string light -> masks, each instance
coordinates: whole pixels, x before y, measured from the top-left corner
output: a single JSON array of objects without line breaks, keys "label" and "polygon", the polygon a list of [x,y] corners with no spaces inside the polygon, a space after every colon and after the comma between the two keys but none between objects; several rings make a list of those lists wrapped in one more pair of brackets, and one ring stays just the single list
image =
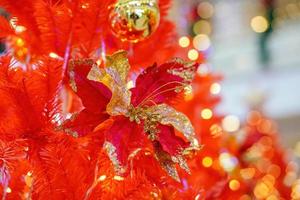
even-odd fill
[{"label": "string light", "polygon": [[225,117],[222,121],[222,126],[225,131],[230,132],[234,132],[238,130],[240,126],[240,122],[238,118],[239,117],[237,117],[233,115],[229,115]]},{"label": "string light", "polygon": [[221,87],[219,83],[213,83],[210,88],[210,92],[213,94],[219,94],[221,90]]},{"label": "string light", "polygon": [[196,22],[193,26],[193,31],[196,35],[199,34],[205,34],[209,35],[210,34],[212,30],[211,31],[211,26],[209,22],[205,20],[200,20]]},{"label": "string light", "polygon": [[200,51],[204,51],[207,50],[210,46],[210,40],[208,36],[204,34],[199,34],[193,38],[193,44],[194,48],[195,48]]},{"label": "string light", "polygon": [[236,167],[238,163],[238,162],[237,158],[233,156],[227,152],[222,152],[224,153],[221,153],[219,157],[219,161],[222,167],[225,171],[229,172],[233,171]]},{"label": "string light", "polygon": [[212,166],[213,162],[212,158],[208,156],[207,156],[203,158],[202,161],[202,165],[207,168]]},{"label": "string light", "polygon": [[188,47],[190,43],[190,39],[188,37],[184,36],[182,37],[180,37],[178,41],[179,46],[184,47],[182,48]]},{"label": "string light", "polygon": [[240,187],[240,182],[234,179],[230,181],[229,184],[229,188],[234,191],[238,190]]},{"label": "string light", "polygon": [[244,168],[246,169],[241,169],[240,172],[242,178],[245,179],[249,179],[253,178],[253,177],[255,174],[255,169],[253,168]]},{"label": "string light", "polygon": [[196,51],[198,50],[192,49],[188,51],[188,58],[191,60],[197,60],[199,56],[198,52]]},{"label": "string light", "polygon": [[268,22],[265,17],[261,16],[257,16],[253,18],[252,18],[251,22],[251,26],[254,31],[258,33],[262,33],[266,31],[267,30],[269,26]]},{"label": "string light", "polygon": [[202,118],[207,120],[212,118],[213,114],[211,110],[208,108],[206,108],[201,111],[201,116]]}]

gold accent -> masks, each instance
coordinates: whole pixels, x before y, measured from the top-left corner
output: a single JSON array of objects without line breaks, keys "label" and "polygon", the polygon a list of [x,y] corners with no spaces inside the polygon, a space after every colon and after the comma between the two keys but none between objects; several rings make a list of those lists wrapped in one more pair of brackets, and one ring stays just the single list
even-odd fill
[{"label": "gold accent", "polygon": [[[143,123],[145,132],[153,143],[155,151],[155,155],[160,164],[168,173],[172,177],[176,180],[180,181],[175,165],[176,163],[187,172],[191,173],[184,157],[184,155],[188,154],[192,151],[200,149],[198,140],[195,135],[193,126],[189,120],[184,114],[165,104],[161,104],[148,107],[142,104],[141,104],[136,107],[130,104],[131,100],[131,93],[127,86],[127,78],[130,67],[125,51],[120,51],[115,53],[111,56],[106,56],[106,68],[99,68],[96,64],[92,67],[87,77],[90,80],[100,82],[107,86],[112,91],[112,97],[106,108],[107,113],[112,116],[119,115],[123,115],[129,118],[130,121],[139,124]],[[184,149],[178,149],[178,152],[172,156],[163,150],[158,141],[157,134],[159,130],[157,127],[159,124],[172,126],[184,135],[185,138],[190,142],[190,146]],[[179,68],[171,68],[168,72],[184,79],[176,89],[181,90],[187,85],[191,83],[195,73],[195,64],[185,64],[182,60],[178,59],[174,61],[183,64],[183,66]],[[124,173],[126,168],[122,166],[117,157],[116,147],[110,142],[106,141],[103,146],[118,173]],[[129,155],[128,159],[132,159],[140,149],[137,149]]]},{"label": "gold accent", "polygon": [[183,60],[179,58],[176,58],[171,61],[171,62],[175,62],[183,65],[183,67],[170,69],[168,72],[171,74],[178,76],[184,79],[184,83],[189,84],[191,83],[194,78],[196,72],[195,67],[196,69],[195,63],[191,62],[186,62]]},{"label": "gold accent", "polygon": [[112,92],[112,97],[106,108],[107,113],[114,116],[127,113],[128,108],[130,104],[131,98],[131,92],[127,89],[126,85],[127,81],[127,76],[130,68],[126,54],[128,54],[124,51],[119,51],[110,56],[106,57],[107,61],[107,65],[103,70],[96,65],[94,65],[88,75],[88,79],[91,80],[100,82],[107,86]]},{"label": "gold accent", "polygon": [[109,20],[111,23],[111,28],[114,34],[122,41],[129,41],[135,43],[143,40],[149,37],[153,33],[154,33],[157,28],[159,24],[160,18],[160,14],[158,5],[157,0],[118,0],[114,5],[109,7],[110,11]]},{"label": "gold accent", "polygon": [[91,59],[80,59],[76,60],[70,60],[69,63],[69,69],[70,85],[74,92],[77,92],[77,88],[75,80],[75,74],[74,70],[77,64],[78,65],[88,65],[92,66],[94,63],[95,62]]},{"label": "gold accent", "polygon": [[187,138],[190,143],[189,151],[190,150],[199,150],[199,145],[198,141],[194,132],[194,129],[190,121],[187,116],[171,107],[166,104],[159,104],[161,105],[157,105],[149,107],[146,112],[148,112],[159,117],[157,118],[158,122],[164,125],[171,125],[180,132]]},{"label": "gold accent", "polygon": [[126,86],[128,73],[130,69],[130,66],[127,57],[127,52],[123,50],[119,50],[121,51],[117,51],[117,52],[110,56],[106,56],[106,68],[115,70],[115,73],[114,73],[110,75],[115,75],[115,77],[112,76],[112,77],[117,83],[121,85],[122,84]]},{"label": "gold accent", "polygon": [[112,143],[105,141],[103,145],[103,148],[106,150],[109,157],[114,166],[115,171],[119,174],[123,174],[125,172],[125,168],[120,164],[120,162],[117,157],[116,148]]},{"label": "gold accent", "polygon": [[178,182],[180,182],[180,179],[175,165],[173,160],[172,159],[170,155],[165,152],[159,147],[158,147],[156,148],[155,149],[155,155],[160,164],[163,168],[172,178]]},{"label": "gold accent", "polygon": [[184,157],[180,154],[179,154],[175,156],[172,156],[171,158],[174,163],[178,163],[181,168],[185,170],[188,174],[191,174],[190,170]]}]

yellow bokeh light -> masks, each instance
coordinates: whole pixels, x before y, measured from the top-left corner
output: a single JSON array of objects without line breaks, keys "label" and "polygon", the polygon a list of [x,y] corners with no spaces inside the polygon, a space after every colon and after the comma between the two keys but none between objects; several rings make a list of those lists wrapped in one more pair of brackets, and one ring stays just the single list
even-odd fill
[{"label": "yellow bokeh light", "polygon": [[249,179],[253,178],[253,177],[255,174],[255,168],[243,168],[245,169],[241,169],[240,172],[241,175],[243,179]]},{"label": "yellow bokeh light", "polygon": [[202,165],[207,168],[212,166],[213,162],[212,158],[208,156],[207,156],[203,158],[202,161]]},{"label": "yellow bokeh light", "polygon": [[264,199],[269,196],[270,192],[271,192],[269,187],[263,182],[258,182],[260,183],[257,183],[254,189],[254,194],[256,197],[256,198],[260,199]]},{"label": "yellow bokeh light", "polygon": [[207,50],[210,46],[210,40],[208,36],[204,34],[199,34],[193,38],[193,44],[194,48],[195,48],[200,51],[204,51]]},{"label": "yellow bokeh light", "polygon": [[211,119],[213,115],[212,111],[210,109],[206,108],[202,110],[201,113],[201,117],[204,119]]},{"label": "yellow bokeh light", "polygon": [[210,88],[210,92],[213,94],[219,94],[221,90],[221,87],[219,83],[213,83]]},{"label": "yellow bokeh light", "polygon": [[266,31],[267,30],[269,26],[268,22],[265,17],[261,16],[255,16],[257,17],[253,17],[251,21],[251,26],[254,31],[258,33],[262,33]]},{"label": "yellow bokeh light", "polygon": [[193,26],[193,31],[196,35],[199,34],[205,34],[209,35],[210,34],[212,30],[210,29],[212,29],[210,23],[208,21],[204,20],[200,20],[196,22]]},{"label": "yellow bokeh light", "polygon": [[296,180],[298,181],[295,181],[292,187],[292,192],[291,194],[292,200],[295,200],[300,199],[300,179]]},{"label": "yellow bokeh light", "polygon": [[184,48],[189,46],[190,42],[190,39],[188,37],[184,36],[182,37],[180,37],[178,41],[178,44],[182,47]]},{"label": "yellow bokeh light", "polygon": [[20,47],[24,46],[25,43],[24,43],[23,39],[19,38],[16,40],[16,45]]},{"label": "yellow bokeh light", "polygon": [[211,18],[214,12],[214,8],[212,4],[208,2],[203,2],[199,4],[197,8],[197,12],[199,16],[205,19]]},{"label": "yellow bokeh light", "polygon": [[229,184],[229,188],[234,191],[238,190],[240,188],[240,184],[239,181],[238,181],[234,179],[230,181]]},{"label": "yellow bokeh light", "polygon": [[192,49],[188,51],[188,58],[191,60],[197,60],[199,56],[199,54],[197,50],[193,49]]},{"label": "yellow bokeh light", "polygon": [[239,117],[237,117],[233,115],[229,115],[225,117],[222,121],[222,126],[225,131],[230,132],[234,132],[238,130],[240,126],[240,122],[238,118]]}]

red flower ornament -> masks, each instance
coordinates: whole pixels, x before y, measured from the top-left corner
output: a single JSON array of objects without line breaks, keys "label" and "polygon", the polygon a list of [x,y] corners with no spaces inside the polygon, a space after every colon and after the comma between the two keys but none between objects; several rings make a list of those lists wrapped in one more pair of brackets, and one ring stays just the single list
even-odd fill
[{"label": "red flower ornament", "polygon": [[[102,88],[106,89],[103,85],[107,87],[111,92],[111,97],[107,105],[105,110],[109,117],[105,123],[106,127],[104,133],[104,142],[103,146],[106,150],[119,175],[126,171],[128,160],[136,154],[140,149],[153,149],[155,156],[165,170],[175,179],[179,182],[179,177],[175,165],[177,162],[180,167],[189,172],[184,155],[200,148],[194,132],[194,129],[189,120],[184,114],[177,111],[172,107],[169,104],[175,101],[183,93],[185,88],[190,84],[193,78],[198,65],[185,63],[182,60],[176,59],[160,66],[154,65],[144,70],[144,72],[138,76],[135,87],[130,90],[127,86],[127,78],[130,68],[125,51],[119,51],[111,56],[107,56],[105,69],[93,64],[87,76],[87,80],[93,83],[102,84]],[[81,95],[83,105],[89,97]],[[175,129],[183,135],[185,137],[181,137],[175,134]],[[97,102],[103,102],[103,95],[99,101],[95,100]],[[94,127],[94,132],[102,124]]]}]

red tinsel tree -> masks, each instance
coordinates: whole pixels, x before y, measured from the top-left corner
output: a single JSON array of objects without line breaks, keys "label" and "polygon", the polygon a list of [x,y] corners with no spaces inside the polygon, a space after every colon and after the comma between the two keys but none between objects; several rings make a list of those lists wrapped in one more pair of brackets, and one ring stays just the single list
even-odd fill
[{"label": "red tinsel tree", "polygon": [[[43,0],[19,1],[0,0],[0,4],[10,15],[10,20],[0,17],[0,37],[5,39],[8,49],[6,54],[0,57],[0,185],[2,199],[178,199],[237,199],[253,190],[253,183],[258,184],[266,175],[258,175],[252,182],[244,181],[239,174],[242,169],[254,167],[243,157],[249,147],[248,143],[240,144],[226,134],[222,129],[220,122],[222,117],[215,112],[215,107],[219,102],[218,90],[220,77],[211,73],[202,73],[202,67],[198,68],[198,64],[186,63],[180,59],[168,60],[175,55],[185,55],[190,48],[179,48],[173,24],[166,19],[170,0],[159,0],[159,6],[161,19],[158,29],[148,38],[137,43],[124,42],[115,37],[111,30],[109,18],[109,6],[114,5],[115,0],[104,0],[47,1]],[[289,188],[281,189],[282,183],[275,187],[288,199]],[[283,158],[278,152],[275,163]],[[120,49],[127,50],[128,61],[125,52]],[[200,55],[198,62],[204,60]],[[138,75],[134,71],[143,71]]]}]

